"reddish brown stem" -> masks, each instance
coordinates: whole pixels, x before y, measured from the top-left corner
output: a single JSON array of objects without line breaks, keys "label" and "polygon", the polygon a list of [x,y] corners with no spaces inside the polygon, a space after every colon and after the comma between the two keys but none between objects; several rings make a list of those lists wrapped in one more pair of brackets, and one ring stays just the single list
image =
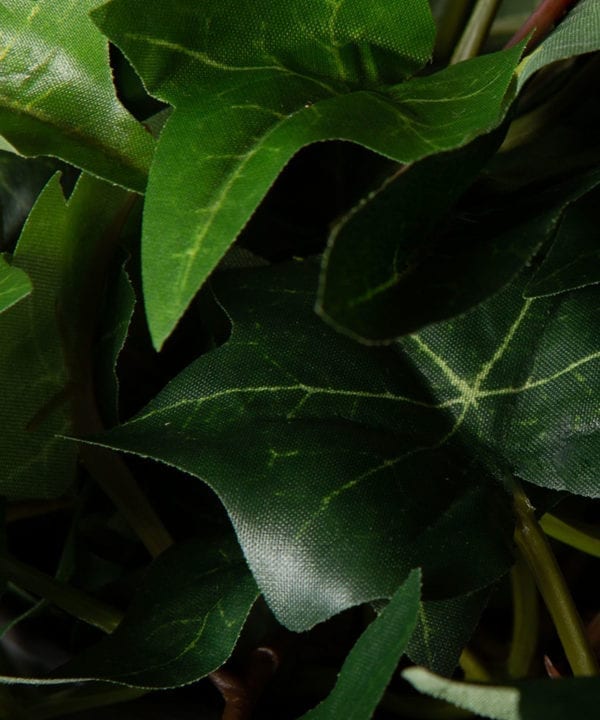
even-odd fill
[{"label": "reddish brown stem", "polygon": [[509,48],[519,43],[533,32],[529,40],[525,52],[529,52],[537,46],[550,32],[572,6],[576,4],[578,0],[543,0],[540,4],[523,25],[508,42],[505,47]]}]

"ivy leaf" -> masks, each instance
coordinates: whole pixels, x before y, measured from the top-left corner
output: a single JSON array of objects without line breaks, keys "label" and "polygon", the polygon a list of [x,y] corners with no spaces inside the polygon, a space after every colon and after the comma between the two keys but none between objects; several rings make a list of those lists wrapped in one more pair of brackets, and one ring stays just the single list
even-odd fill
[{"label": "ivy leaf", "polygon": [[29,278],[25,272],[18,268],[11,265],[7,260],[5,254],[0,254],[0,313],[14,305],[28,295],[31,291],[32,287]]},{"label": "ivy leaf", "polygon": [[600,282],[600,255],[599,238],[600,215],[599,211],[600,191],[596,189],[582,198],[568,209],[559,228],[555,239],[544,261],[525,290],[525,295],[529,297],[541,297],[588,286]]},{"label": "ivy leaf", "polygon": [[216,281],[217,294],[234,320],[233,336],[225,345],[197,360],[171,382],[137,417],[98,440],[102,444],[167,462],[209,483],[226,506],[256,580],[277,617],[292,630],[305,629],[351,605],[390,595],[413,566],[423,566],[426,599],[445,599],[485,587],[507,569],[511,527],[509,500],[494,479],[512,473],[541,486],[596,497],[600,495],[595,466],[598,443],[596,382],[600,352],[595,322],[599,296],[591,289],[547,300],[523,299],[524,277],[462,317],[434,325],[387,348],[366,348],[327,328],[310,310],[315,279],[313,263],[299,264],[226,273]]},{"label": "ivy leaf", "polygon": [[19,153],[26,155],[53,155],[97,175],[143,193],[155,142],[144,129],[118,102],[112,81],[107,43],[90,20],[88,13],[97,2],[93,0],[1,0],[0,8],[0,132]]},{"label": "ivy leaf", "polygon": [[439,677],[422,668],[414,667],[403,671],[402,676],[422,693],[441,699],[486,718],[495,720],[561,720],[566,717],[576,720],[587,720],[596,714],[600,697],[600,681],[596,678],[569,678],[554,682],[543,680],[522,682],[513,687],[509,686],[495,686],[458,682]]},{"label": "ivy leaf", "polygon": [[506,108],[503,101],[520,55],[519,49],[479,58],[430,76],[399,84],[423,65],[432,50],[434,28],[428,4],[420,0],[361,2],[318,0],[290,3],[275,10],[269,1],[247,3],[208,0],[201,5],[188,0],[178,4],[178,12],[165,16],[159,4],[151,4],[142,15],[133,0],[113,0],[92,13],[95,21],[136,67],[150,93],[176,107],[162,134],[148,187],[143,240],[143,271],[147,318],[155,346],[160,347],[204,281],[230,246],[287,162],[304,145],[327,139],[350,140],[403,163],[462,145],[499,123]]},{"label": "ivy leaf", "polygon": [[405,582],[394,594],[389,603],[361,636],[348,655],[341,670],[335,687],[327,698],[318,706],[302,716],[301,720],[336,720],[342,717],[351,720],[370,720],[390,681],[416,625],[420,591],[420,575],[418,571],[412,571]]},{"label": "ivy leaf", "polygon": [[81,177],[68,202],[64,198],[57,175],[48,184],[36,203],[25,225],[13,258],[13,267],[28,274],[34,291],[25,299],[0,315],[0,334],[3,339],[0,355],[0,426],[8,430],[0,435],[0,456],[4,470],[0,482],[2,494],[10,498],[29,497],[53,497],[61,495],[72,481],[75,467],[76,446],[58,437],[71,431],[70,400],[75,388],[68,357],[87,350],[77,350],[80,339],[87,336],[82,327],[83,287],[91,284],[97,272],[98,250],[114,222],[114,216],[122,207],[126,197],[125,191],[88,176]]},{"label": "ivy leaf", "polygon": [[483,208],[441,230],[441,217],[464,190],[499,140],[493,136],[478,139],[470,146],[454,153],[433,157],[415,165],[383,185],[381,189],[347,216],[333,232],[324,261],[316,311],[339,330],[364,342],[386,342],[420,329],[428,324],[462,313],[500,290],[515,277],[540,249],[552,240],[567,208],[600,183],[600,173],[596,170],[557,184],[533,198],[521,192],[503,198],[497,207],[478,201]]},{"label": "ivy leaf", "polygon": [[53,678],[62,678],[70,681],[96,679],[137,687],[154,688],[176,687],[196,681],[218,668],[229,658],[250,610],[257,597],[257,588],[234,538],[224,538],[217,542],[196,539],[175,546],[164,553],[152,564],[141,586],[136,592],[123,621],[111,635],[84,651],[53,674]]},{"label": "ivy leaf", "polygon": [[600,15],[598,8],[597,0],[580,0],[570,11],[550,36],[537,48],[522,60],[517,71],[519,91],[534,73],[543,67],[557,61],[566,59],[579,55],[600,50]]}]

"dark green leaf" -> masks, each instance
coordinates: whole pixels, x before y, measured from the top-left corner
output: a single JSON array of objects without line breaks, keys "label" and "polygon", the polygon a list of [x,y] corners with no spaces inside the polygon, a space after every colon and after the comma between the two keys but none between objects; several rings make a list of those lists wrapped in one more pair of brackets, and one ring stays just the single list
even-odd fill
[{"label": "dark green leaf", "polygon": [[420,575],[418,571],[413,571],[402,586],[395,592],[387,606],[360,637],[348,655],[341,670],[335,687],[329,696],[318,706],[302,716],[302,720],[338,720],[342,718],[349,720],[370,720],[389,683],[416,625],[420,591]]},{"label": "dark green leaf", "polygon": [[382,342],[418,330],[430,323],[462,313],[501,289],[515,277],[545,243],[551,241],[567,208],[600,182],[600,174],[597,170],[561,183],[535,196],[521,192],[501,199],[497,207],[475,207],[475,214],[457,218],[452,228],[436,236],[434,229],[439,216],[468,180],[491,139],[481,138],[472,146],[451,155],[431,158],[413,167],[387,185],[346,219],[333,235],[322,278],[318,309],[338,329],[366,342]]},{"label": "dark green leaf", "polygon": [[53,155],[95,174],[141,192],[145,189],[147,175],[154,148],[153,139],[119,103],[115,95],[108,59],[107,43],[90,20],[88,13],[98,0],[1,0],[0,5],[0,59],[2,70],[0,82],[0,132],[19,153],[27,155]]},{"label": "dark green leaf", "polygon": [[168,550],[153,563],[142,585],[136,593],[123,621],[110,636],[85,651],[54,673],[54,678],[75,679],[99,679],[138,687],[157,688],[174,687],[194,682],[221,666],[229,657],[257,595],[256,586],[234,539],[227,538],[210,544],[205,540],[192,540]]},{"label": "dark green leaf", "polygon": [[431,53],[434,29],[427,2],[382,0],[348,3],[341,0],[307,0],[280,5],[275,13],[272,2],[207,0],[200,13],[197,3],[187,0],[178,4],[178,12],[166,15],[159,4],[152,4],[141,14],[134,0],[113,0],[93,13],[94,20],[133,62],[150,92],[177,108],[162,133],[148,188],[143,245],[144,290],[149,327],[156,347],[163,344],[194,295],[231,244],[287,162],[302,146],[322,140],[341,139],[355,142],[404,163],[463,145],[499,123],[505,110],[504,99],[520,54],[520,49],[483,57],[447,69],[435,75],[397,84],[420,68]]},{"label": "dark green leaf", "polygon": [[32,290],[32,286],[28,276],[25,272],[17,267],[13,267],[7,260],[5,255],[0,254],[0,313],[6,310],[29,294]]},{"label": "dark green leaf", "polygon": [[483,590],[478,592],[446,600],[421,602],[415,631],[408,645],[407,653],[412,661],[427,668],[433,672],[450,677],[457,667],[460,655],[475,630],[489,597],[489,590]]},{"label": "dark green leaf", "polygon": [[541,297],[583,287],[600,282],[600,191],[596,189],[575,203],[568,209],[560,226],[555,240],[543,263],[525,290],[526,297]]},{"label": "dark green leaf", "polygon": [[76,450],[73,444],[62,440],[59,436],[70,431],[70,402],[76,389],[73,367],[75,355],[86,352],[83,307],[85,294],[81,289],[94,283],[99,248],[112,227],[115,213],[122,207],[126,195],[124,191],[84,175],[67,203],[64,198],[57,175],[46,187],[28,218],[13,258],[13,266],[27,273],[34,287],[31,295],[0,315],[0,334],[3,340],[0,356],[0,424],[6,431],[0,434],[0,454],[3,470],[1,485],[3,495],[10,497],[49,497],[61,495],[72,481]]}]

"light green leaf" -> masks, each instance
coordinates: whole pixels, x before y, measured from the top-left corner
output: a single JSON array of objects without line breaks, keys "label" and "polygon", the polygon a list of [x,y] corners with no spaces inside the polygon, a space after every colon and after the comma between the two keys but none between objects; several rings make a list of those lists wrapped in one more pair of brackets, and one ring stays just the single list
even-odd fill
[{"label": "light green leaf", "polygon": [[144,129],[122,106],[116,98],[109,64],[107,43],[90,20],[89,13],[98,0],[0,0],[0,134],[23,155],[53,155],[99,176],[143,193],[155,142]]},{"label": "light green leaf", "polygon": [[195,294],[237,236],[289,159],[305,145],[327,139],[350,140],[403,163],[462,145],[499,123],[506,108],[503,101],[519,57],[520,49],[479,58],[430,76],[398,84],[424,64],[432,49],[434,29],[427,2],[305,0],[281,5],[275,13],[272,2],[206,0],[201,9],[190,0],[178,4],[178,12],[165,16],[158,4],[150,5],[142,15],[133,0],[113,0],[92,13],[95,21],[132,61],[152,94],[176,107],[162,134],[148,187],[143,240],[143,274],[147,316],[154,343],[160,348]]},{"label": "light green leaf", "polygon": [[563,720],[568,717],[572,720],[590,720],[596,716],[600,697],[600,680],[596,678],[568,678],[557,681],[549,679],[523,682],[513,686],[501,686],[481,685],[452,681],[437,676],[422,668],[414,667],[404,670],[402,674],[405,679],[421,692],[475,713],[480,716],[494,720]]},{"label": "light green leaf", "polygon": [[560,23],[555,31],[537,48],[522,60],[517,71],[518,79],[518,89],[520,90],[528,79],[537,71],[548,64],[582,54],[600,50],[600,13],[598,9],[598,0],[581,0],[572,8],[568,14]]},{"label": "light green leaf", "polygon": [[78,387],[73,364],[76,357],[90,351],[84,346],[89,333],[89,315],[85,317],[86,293],[83,288],[92,286],[97,279],[100,250],[107,234],[111,231],[115,213],[122,207],[127,195],[123,190],[87,176],[82,177],[68,202],[64,200],[58,176],[54,176],[38,200],[26,223],[13,258],[13,266],[28,274],[33,286],[31,295],[0,315],[0,334],[3,339],[0,354],[0,426],[8,430],[0,434],[0,460],[4,469],[0,483],[2,494],[10,498],[60,496],[73,480],[76,447],[58,436],[71,431],[71,402]]},{"label": "light green leaf", "polygon": [[111,635],[83,652],[54,673],[53,677],[67,680],[98,679],[137,687],[156,688],[176,687],[196,681],[221,666],[230,656],[249,612],[257,597],[257,589],[235,539],[227,537],[218,542],[209,543],[205,540],[192,540],[169,549],[154,562],[132,601],[122,622]]},{"label": "light green leaf", "polygon": [[335,687],[327,698],[318,706],[304,715],[301,720],[338,720],[342,718],[349,720],[370,720],[393,675],[416,625],[420,591],[420,575],[418,571],[413,571],[402,586],[395,592],[387,606],[363,633],[348,655],[341,670]]},{"label": "light green leaf", "polygon": [[585,196],[568,209],[558,231],[555,239],[544,261],[525,290],[525,295],[529,297],[541,297],[588,286],[600,282],[600,191],[596,189]]},{"label": "light green leaf", "polygon": [[9,264],[4,254],[0,254],[0,314],[24,298],[31,292],[32,286],[28,276],[25,272]]},{"label": "light green leaf", "polygon": [[516,688],[507,686],[497,686],[458,682],[437,676],[424,668],[412,667],[403,671],[401,676],[422,693],[429,695],[437,699],[444,700],[454,705],[493,720],[521,720],[519,709],[520,694]]}]

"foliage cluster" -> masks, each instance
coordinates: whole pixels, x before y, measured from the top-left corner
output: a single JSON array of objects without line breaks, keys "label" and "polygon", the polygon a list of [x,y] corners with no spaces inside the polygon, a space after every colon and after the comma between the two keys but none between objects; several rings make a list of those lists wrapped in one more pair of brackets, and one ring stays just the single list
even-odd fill
[{"label": "foliage cluster", "polygon": [[600,180],[600,6],[598,0],[146,0],[39,0],[0,0],[0,492],[2,497],[0,719],[188,718],[308,720],[483,717],[501,720],[592,720],[599,704],[600,605],[592,580],[600,568],[599,220]]}]

